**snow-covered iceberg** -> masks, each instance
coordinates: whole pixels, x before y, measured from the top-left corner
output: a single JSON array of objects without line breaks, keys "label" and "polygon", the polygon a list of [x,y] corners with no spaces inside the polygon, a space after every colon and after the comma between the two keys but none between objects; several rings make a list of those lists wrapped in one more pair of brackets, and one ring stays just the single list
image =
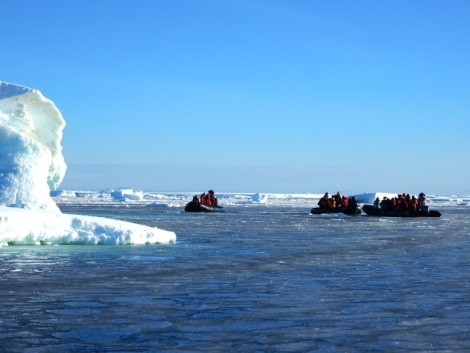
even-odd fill
[{"label": "snow-covered iceberg", "polygon": [[62,152],[61,142],[65,121],[54,103],[42,95],[39,90],[0,81],[0,246],[11,244],[130,244],[167,243],[176,241],[176,235],[172,232],[116,220],[94,217],[62,214],[50,195],[51,190],[56,190],[65,175],[66,166]]},{"label": "snow-covered iceberg", "polygon": [[47,209],[56,208],[49,195],[50,190],[56,189],[65,175],[66,165],[62,153],[61,141],[62,137],[62,131],[65,126],[65,122],[55,104],[41,95],[39,91],[16,85],[0,82],[0,203],[10,206]]}]

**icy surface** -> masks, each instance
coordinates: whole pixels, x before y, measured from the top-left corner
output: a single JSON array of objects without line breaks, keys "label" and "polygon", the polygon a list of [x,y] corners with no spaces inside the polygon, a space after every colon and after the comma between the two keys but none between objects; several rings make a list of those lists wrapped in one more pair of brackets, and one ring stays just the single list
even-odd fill
[{"label": "icy surface", "polygon": [[314,216],[308,214],[308,208],[246,204],[230,206],[224,214],[190,214],[177,207],[149,207],[129,202],[107,206],[64,206],[64,211],[115,217],[152,226],[157,224],[178,234],[178,243],[165,246],[40,246],[32,247],[12,246],[1,249],[0,290],[0,337],[4,351],[13,353],[64,352],[404,352],[470,352],[470,285],[468,279],[470,268],[470,209],[466,207],[446,207],[441,218],[389,218],[337,215]]}]

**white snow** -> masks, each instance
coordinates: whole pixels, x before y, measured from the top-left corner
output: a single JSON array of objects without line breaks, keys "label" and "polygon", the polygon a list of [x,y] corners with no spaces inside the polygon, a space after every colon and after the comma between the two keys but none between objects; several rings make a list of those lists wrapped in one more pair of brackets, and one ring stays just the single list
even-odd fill
[{"label": "white snow", "polygon": [[[176,235],[172,232],[127,222],[97,217],[62,214],[51,197],[51,190],[55,190],[60,184],[66,172],[66,166],[62,153],[61,139],[65,121],[54,103],[43,96],[40,91],[22,86],[0,81],[0,246],[15,244],[132,244],[169,243],[176,241]],[[143,197],[143,192],[135,192],[130,189],[122,189],[115,194],[116,198],[138,200]],[[93,193],[84,193],[82,197],[93,196]],[[73,197],[80,197],[79,193],[75,192]]]},{"label": "white snow", "polygon": [[55,105],[38,91],[24,87],[0,82],[0,203],[13,206],[50,209],[57,209],[49,196],[49,191],[58,187],[64,176],[66,169],[61,146],[62,131],[65,126],[65,122]]},{"label": "white snow", "polygon": [[1,206],[0,211],[0,246],[11,245],[83,244],[98,245],[147,244],[175,242],[176,238],[173,232],[162,230],[137,224],[99,217],[71,215],[54,212],[46,212],[42,210],[31,210]]}]

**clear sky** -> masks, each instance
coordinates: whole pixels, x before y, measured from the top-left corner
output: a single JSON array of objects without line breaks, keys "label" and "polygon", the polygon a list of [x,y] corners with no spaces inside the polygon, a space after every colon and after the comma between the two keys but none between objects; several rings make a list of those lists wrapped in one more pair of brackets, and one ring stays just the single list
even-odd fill
[{"label": "clear sky", "polygon": [[63,152],[69,169],[61,187],[87,189],[130,187],[151,191],[203,191],[210,188],[222,192],[390,192],[470,194],[470,0],[372,0],[366,1],[282,0],[42,0],[2,0],[0,80],[21,84],[38,89],[58,106],[67,123],[62,140]]}]

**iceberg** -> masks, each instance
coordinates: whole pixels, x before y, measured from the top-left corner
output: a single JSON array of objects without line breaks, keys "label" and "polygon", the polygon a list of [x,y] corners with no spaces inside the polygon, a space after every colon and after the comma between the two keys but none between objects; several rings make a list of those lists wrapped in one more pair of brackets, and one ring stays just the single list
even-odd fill
[{"label": "iceberg", "polygon": [[64,178],[67,168],[62,152],[62,132],[66,124],[59,110],[52,101],[44,97],[40,91],[19,85],[0,81],[0,246],[18,244],[134,244],[169,243],[177,241],[175,233],[159,229],[117,220],[88,216],[62,214],[51,196],[51,191],[56,190]]},{"label": "iceberg", "polygon": [[114,191],[111,192],[111,196],[116,200],[123,200],[121,201],[130,200],[142,200],[144,196],[144,195],[143,191],[136,191],[131,188],[119,188],[118,190]]},{"label": "iceberg", "polygon": [[61,143],[62,131],[65,126],[65,122],[55,104],[41,95],[39,91],[16,85],[0,82],[0,203],[11,206],[32,208],[57,209],[49,195],[50,190],[56,189],[65,175],[66,165],[62,153]]}]

